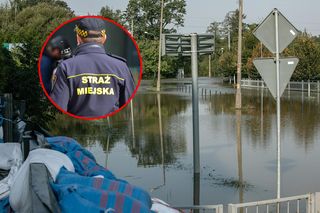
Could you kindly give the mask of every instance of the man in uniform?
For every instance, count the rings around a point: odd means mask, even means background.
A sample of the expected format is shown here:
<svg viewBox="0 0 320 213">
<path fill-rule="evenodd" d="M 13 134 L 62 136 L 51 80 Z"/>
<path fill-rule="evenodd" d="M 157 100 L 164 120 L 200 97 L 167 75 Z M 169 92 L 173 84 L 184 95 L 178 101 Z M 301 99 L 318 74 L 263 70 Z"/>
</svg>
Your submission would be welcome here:
<svg viewBox="0 0 320 213">
<path fill-rule="evenodd" d="M 67 40 L 60 36 L 59 36 L 52 38 L 47 45 L 42 56 L 40 67 L 42 81 L 47 92 L 51 92 L 52 87 L 51 82 L 53 71 L 57 66 L 58 65 L 58 61 L 66 59 L 67 57 L 71 55 L 71 48 Z"/>
<path fill-rule="evenodd" d="M 54 102 L 60 106 L 64 110 L 76 115 L 86 117 L 93 117 L 105 115 L 116 110 L 126 103 L 133 93 L 135 86 L 133 77 L 131 72 L 127 66 L 125 60 L 119 57 L 105 53 L 104 44 L 107 38 L 103 20 L 98 18 L 82 18 L 79 22 L 75 29 L 76 33 L 78 46 L 73 57 L 62 62 L 58 67 L 54 77 L 54 81 L 53 89 L 50 95 Z"/>
</svg>

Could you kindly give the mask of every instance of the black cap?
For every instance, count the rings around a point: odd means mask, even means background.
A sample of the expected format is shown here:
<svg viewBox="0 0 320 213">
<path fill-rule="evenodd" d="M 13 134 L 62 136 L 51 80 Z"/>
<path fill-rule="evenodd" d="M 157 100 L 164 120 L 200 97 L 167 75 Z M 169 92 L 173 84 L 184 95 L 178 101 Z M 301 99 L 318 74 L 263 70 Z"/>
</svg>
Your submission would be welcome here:
<svg viewBox="0 0 320 213">
<path fill-rule="evenodd" d="M 97 37 L 105 35 L 105 21 L 99 18 L 81 18 L 79 22 L 76 27 L 76 31 L 79 36 L 84 37 Z M 92 34 L 88 31 L 92 31 L 99 32 L 99 34 Z"/>
<path fill-rule="evenodd" d="M 70 48 L 70 44 L 69 43 L 66 39 L 59 35 L 53 38 L 49 41 L 49 45 L 53 48 L 59 48 L 61 50 L 68 48 Z"/>
</svg>

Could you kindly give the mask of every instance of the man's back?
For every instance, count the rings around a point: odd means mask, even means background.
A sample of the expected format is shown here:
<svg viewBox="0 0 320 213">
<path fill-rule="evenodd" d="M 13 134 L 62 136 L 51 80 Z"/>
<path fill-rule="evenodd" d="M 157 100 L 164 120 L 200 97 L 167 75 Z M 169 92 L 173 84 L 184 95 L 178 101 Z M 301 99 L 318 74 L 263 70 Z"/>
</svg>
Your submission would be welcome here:
<svg viewBox="0 0 320 213">
<path fill-rule="evenodd" d="M 95 43 L 86 43 L 79 46 L 75 52 L 75 56 L 61 63 L 58 68 L 56 74 L 56 81 L 51 96 L 54 101 L 63 109 L 73 114 L 80 116 L 91 117 L 102 116 L 114 111 L 126 103 L 132 94 L 135 87 L 133 77 L 124 60 L 120 58 L 109 55 L 106 54 L 103 46 Z"/>
</svg>

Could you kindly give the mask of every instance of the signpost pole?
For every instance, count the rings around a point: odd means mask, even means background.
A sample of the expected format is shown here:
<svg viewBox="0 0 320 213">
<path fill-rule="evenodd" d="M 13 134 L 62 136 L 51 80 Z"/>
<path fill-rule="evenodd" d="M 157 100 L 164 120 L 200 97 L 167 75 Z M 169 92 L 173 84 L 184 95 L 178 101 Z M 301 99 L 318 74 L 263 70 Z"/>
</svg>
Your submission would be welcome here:
<svg viewBox="0 0 320 213">
<path fill-rule="evenodd" d="M 208 66 L 209 72 L 208 78 L 209 77 L 210 79 L 212 75 L 211 74 L 211 54 L 209 54 L 208 59 L 209 63 L 208 64 L 209 68 Z"/>
<path fill-rule="evenodd" d="M 275 19 L 275 26 L 276 54 L 276 75 L 277 80 L 276 85 L 277 93 L 276 97 L 277 113 L 277 198 L 281 198 L 281 191 L 280 193 L 281 185 L 281 163 L 280 165 L 281 157 L 281 151 L 280 134 L 281 136 L 280 127 L 280 78 L 280 67 L 279 48 L 279 28 L 278 23 L 279 25 L 278 19 L 279 15 L 277 10 L 274 11 Z"/>
<path fill-rule="evenodd" d="M 237 69 L 237 74 L 236 93 L 236 101 L 235 108 L 237 109 L 241 109 L 242 107 L 242 103 L 241 98 L 242 100 L 241 93 L 241 78 L 242 60 L 242 36 L 243 14 L 243 0 L 239 0 L 239 21 L 238 40 L 238 44 Z"/>
<path fill-rule="evenodd" d="M 158 65 L 157 83 L 157 92 L 160 92 L 160 86 L 161 70 L 161 57 L 162 51 L 161 53 L 162 47 L 161 49 L 162 45 L 162 40 L 163 24 L 163 16 L 164 4 L 164 0 L 161 0 L 161 10 L 160 21 L 160 25 L 159 42 Z"/>
<path fill-rule="evenodd" d="M 275 56 L 275 58 L 269 58 L 255 59 L 253 63 L 256 67 L 264 80 L 272 95 L 276 100 L 276 109 L 277 117 L 276 115 L 277 131 L 277 198 L 281 198 L 281 127 L 281 105 L 280 98 L 284 91 L 300 59 L 292 57 L 280 59 L 280 53 L 297 37 L 298 31 L 277 9 L 274 9 L 260 25 L 256 29 L 253 33 Z M 278 203 L 277 208 L 277 212 L 281 211 Z M 271 34 L 268 32 L 275 32 Z M 281 73 L 279 72 L 281 67 Z"/>
<path fill-rule="evenodd" d="M 194 174 L 200 174 L 200 166 L 199 145 L 199 112 L 198 91 L 198 62 L 197 41 L 198 43 L 197 34 L 192 32 L 191 37 L 191 57 L 192 79 L 192 100 L 193 128 L 193 158 L 194 170 Z"/>
</svg>

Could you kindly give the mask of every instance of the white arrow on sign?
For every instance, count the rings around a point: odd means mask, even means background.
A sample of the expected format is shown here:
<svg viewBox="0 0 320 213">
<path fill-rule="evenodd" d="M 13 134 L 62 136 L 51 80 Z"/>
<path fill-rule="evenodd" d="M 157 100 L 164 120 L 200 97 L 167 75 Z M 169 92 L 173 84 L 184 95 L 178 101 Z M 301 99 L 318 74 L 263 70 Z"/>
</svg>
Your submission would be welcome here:
<svg viewBox="0 0 320 213">
<path fill-rule="evenodd" d="M 276 84 L 277 80 L 276 71 L 276 66 L 275 59 L 273 58 L 258 58 L 253 60 L 253 62 L 258 71 L 265 82 L 271 93 L 274 98 L 276 98 L 277 92 Z M 296 58 L 282 58 L 284 59 L 280 59 L 280 87 L 279 85 L 280 97 L 281 97 L 300 59 Z"/>
</svg>

